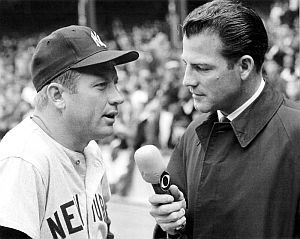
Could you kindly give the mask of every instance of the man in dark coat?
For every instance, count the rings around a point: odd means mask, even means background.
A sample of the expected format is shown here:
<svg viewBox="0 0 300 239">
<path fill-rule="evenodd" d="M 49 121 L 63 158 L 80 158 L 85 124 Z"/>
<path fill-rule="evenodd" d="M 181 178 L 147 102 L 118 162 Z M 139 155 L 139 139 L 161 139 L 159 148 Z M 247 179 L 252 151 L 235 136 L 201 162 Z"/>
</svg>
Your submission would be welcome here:
<svg viewBox="0 0 300 239">
<path fill-rule="evenodd" d="M 203 121 L 195 120 L 188 128 L 173 152 L 168 168 L 173 184 L 170 189 L 172 194 L 181 196 L 176 200 L 170 195 L 152 195 L 149 200 L 152 204 L 151 215 L 155 218 L 158 225 L 155 236 L 158 239 L 163 230 L 168 233 L 168 238 L 191 238 L 195 239 L 234 238 L 240 239 L 253 238 L 300 238 L 300 206 L 300 108 L 287 100 L 280 94 L 272 89 L 262 76 L 262 67 L 265 54 L 268 48 L 268 37 L 261 18 L 252 10 L 239 3 L 223 0 L 215 0 L 197 8 L 188 15 L 183 24 L 183 49 L 182 58 L 186 65 L 183 84 L 188 87 L 193 97 L 195 109 L 210 115 Z"/>
</svg>

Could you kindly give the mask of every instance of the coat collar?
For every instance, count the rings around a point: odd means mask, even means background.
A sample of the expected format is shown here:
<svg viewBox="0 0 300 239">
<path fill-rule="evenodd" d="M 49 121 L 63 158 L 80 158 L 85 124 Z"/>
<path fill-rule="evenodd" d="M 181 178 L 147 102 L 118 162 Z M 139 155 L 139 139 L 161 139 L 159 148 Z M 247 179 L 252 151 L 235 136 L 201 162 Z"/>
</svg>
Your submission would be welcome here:
<svg viewBox="0 0 300 239">
<path fill-rule="evenodd" d="M 260 96 L 244 111 L 236 118 L 230 123 L 237 138 L 240 144 L 243 148 L 247 147 L 252 141 L 266 125 L 277 111 L 283 101 L 283 96 L 278 92 L 273 90 L 270 85 L 266 83 L 265 87 Z M 208 137 L 214 125 L 218 120 L 217 114 L 218 113 L 214 112 L 200 125 L 196 128 L 196 132 L 201 143 L 206 137 Z"/>
</svg>

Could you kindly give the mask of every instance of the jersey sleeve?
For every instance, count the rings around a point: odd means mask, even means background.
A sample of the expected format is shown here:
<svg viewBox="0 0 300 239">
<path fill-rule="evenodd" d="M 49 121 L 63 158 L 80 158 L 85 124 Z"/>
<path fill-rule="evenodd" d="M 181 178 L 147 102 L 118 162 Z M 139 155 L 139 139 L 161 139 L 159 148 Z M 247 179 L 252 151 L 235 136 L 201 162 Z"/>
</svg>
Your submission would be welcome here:
<svg viewBox="0 0 300 239">
<path fill-rule="evenodd" d="M 0 160 L 0 189 L 1 193 L 0 200 L 0 225 L 6 227 L 15 229 L 25 233 L 30 237 L 34 239 L 40 238 L 40 224 L 43 218 L 45 205 L 44 195 L 46 195 L 45 187 L 41 176 L 35 167 L 28 162 L 20 158 L 12 157 L 11 157 Z"/>
</svg>

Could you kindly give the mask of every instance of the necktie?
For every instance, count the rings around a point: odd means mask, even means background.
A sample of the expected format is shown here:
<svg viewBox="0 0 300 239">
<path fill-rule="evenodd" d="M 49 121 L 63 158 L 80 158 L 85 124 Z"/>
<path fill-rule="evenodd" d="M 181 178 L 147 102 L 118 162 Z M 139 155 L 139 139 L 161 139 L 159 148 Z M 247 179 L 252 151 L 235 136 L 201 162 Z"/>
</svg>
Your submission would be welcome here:
<svg viewBox="0 0 300 239">
<path fill-rule="evenodd" d="M 220 122 L 224 123 L 229 122 L 231 121 L 227 118 L 228 117 L 222 116 L 220 120 Z"/>
</svg>

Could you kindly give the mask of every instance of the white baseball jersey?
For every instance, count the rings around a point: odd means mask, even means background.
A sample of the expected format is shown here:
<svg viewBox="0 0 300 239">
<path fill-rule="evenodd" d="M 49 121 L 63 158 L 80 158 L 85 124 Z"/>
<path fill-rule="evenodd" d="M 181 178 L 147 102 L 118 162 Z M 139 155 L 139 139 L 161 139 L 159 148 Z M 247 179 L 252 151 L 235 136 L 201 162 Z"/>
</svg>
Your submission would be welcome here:
<svg viewBox="0 0 300 239">
<path fill-rule="evenodd" d="M 111 196 L 104 165 L 100 153 L 100 149 L 95 141 L 91 141 L 82 154 L 72 151 L 59 144 L 50 137 L 30 118 L 26 118 L 6 135 L 0 143 L 0 225 L 21 231 L 35 239 L 65 238 L 76 239 L 99 239 L 106 238 L 108 230 L 107 222 L 106 203 Z"/>
</svg>

